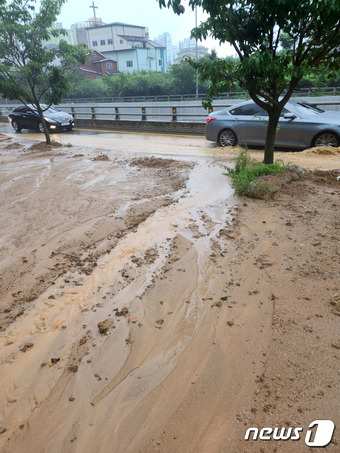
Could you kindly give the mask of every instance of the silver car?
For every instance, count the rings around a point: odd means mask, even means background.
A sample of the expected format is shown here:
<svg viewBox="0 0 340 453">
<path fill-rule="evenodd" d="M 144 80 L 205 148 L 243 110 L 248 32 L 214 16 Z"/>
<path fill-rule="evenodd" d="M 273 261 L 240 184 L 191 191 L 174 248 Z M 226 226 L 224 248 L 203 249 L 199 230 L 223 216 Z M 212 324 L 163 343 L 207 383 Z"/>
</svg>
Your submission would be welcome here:
<svg viewBox="0 0 340 453">
<path fill-rule="evenodd" d="M 337 147 L 340 143 L 340 111 L 325 111 L 300 99 L 295 98 L 290 100 L 282 110 L 275 142 L 275 146 L 298 148 L 302 149 L 317 146 L 328 146 Z M 264 146 L 268 119 L 268 113 L 251 100 L 230 107 L 220 111 L 212 112 L 207 119 L 206 128 L 206 139 L 217 142 L 222 146 L 233 146 L 240 144 Z"/>
</svg>

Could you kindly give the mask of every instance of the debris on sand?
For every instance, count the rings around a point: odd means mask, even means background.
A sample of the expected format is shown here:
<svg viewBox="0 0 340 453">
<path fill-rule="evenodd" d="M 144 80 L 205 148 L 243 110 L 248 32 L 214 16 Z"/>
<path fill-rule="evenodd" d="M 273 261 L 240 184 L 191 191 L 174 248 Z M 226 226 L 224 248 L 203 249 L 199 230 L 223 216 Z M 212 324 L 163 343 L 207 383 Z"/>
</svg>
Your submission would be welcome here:
<svg viewBox="0 0 340 453">
<path fill-rule="evenodd" d="M 167 158 L 149 157 L 144 157 L 140 158 L 135 158 L 130 162 L 130 166 L 134 166 L 142 168 L 193 168 L 194 164 L 191 162 L 185 162 Z"/>
<path fill-rule="evenodd" d="M 108 318 L 107 319 L 103 321 L 98 323 L 98 328 L 100 332 L 100 333 L 104 334 L 108 332 L 110 329 L 115 327 L 112 319 Z"/>
<path fill-rule="evenodd" d="M 305 151 L 303 151 L 303 153 L 309 155 L 309 154 L 324 155 L 336 155 L 340 154 L 340 147 L 337 148 L 333 147 L 321 146 L 323 147 L 317 147 L 311 148 Z"/>
<path fill-rule="evenodd" d="M 105 154 L 101 154 L 92 159 L 92 161 L 109 161 L 109 157 Z"/>
<path fill-rule="evenodd" d="M 123 307 L 120 313 L 121 313 L 122 316 L 126 316 L 128 313 L 128 309 L 127 307 Z"/>
<path fill-rule="evenodd" d="M 41 151 L 47 151 L 52 149 L 50 148 L 59 148 L 63 146 L 61 143 L 55 142 L 54 141 L 50 144 L 45 143 L 47 142 L 40 142 L 32 144 L 29 148 L 30 150 Z"/>
<path fill-rule="evenodd" d="M 0 134 L 0 141 L 3 141 L 12 140 L 12 138 L 4 134 Z"/>
<path fill-rule="evenodd" d="M 338 293 L 331 298 L 330 304 L 332 308 L 332 313 L 336 315 L 340 316 L 340 296 Z"/>
<path fill-rule="evenodd" d="M 137 323 L 138 319 L 136 316 L 129 316 L 128 321 L 129 322 L 133 323 Z"/>
<path fill-rule="evenodd" d="M 58 363 L 60 360 L 60 358 L 51 358 L 51 363 L 54 364 Z"/>
<path fill-rule="evenodd" d="M 33 347 L 33 343 L 26 343 L 22 345 L 21 345 L 19 349 L 20 349 L 20 351 L 25 353 L 27 350 Z"/>
</svg>

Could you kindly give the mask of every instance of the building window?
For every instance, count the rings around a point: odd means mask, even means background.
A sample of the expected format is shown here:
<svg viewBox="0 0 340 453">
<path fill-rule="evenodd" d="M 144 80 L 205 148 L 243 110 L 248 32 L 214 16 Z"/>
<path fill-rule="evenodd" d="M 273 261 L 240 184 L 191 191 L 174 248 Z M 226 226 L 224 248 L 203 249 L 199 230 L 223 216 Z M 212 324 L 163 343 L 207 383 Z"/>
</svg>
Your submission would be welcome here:
<svg viewBox="0 0 340 453">
<path fill-rule="evenodd" d="M 105 40 L 101 40 L 100 43 L 101 45 L 105 45 Z"/>
<path fill-rule="evenodd" d="M 127 61 L 127 67 L 133 67 L 133 61 Z"/>
<path fill-rule="evenodd" d="M 121 38 L 120 43 L 121 44 L 125 43 L 124 42 Z"/>
<path fill-rule="evenodd" d="M 111 45 L 113 44 L 113 40 L 112 39 L 108 39 L 108 44 Z"/>
<path fill-rule="evenodd" d="M 163 60 L 161 59 L 159 59 L 159 66 L 163 66 Z"/>
<path fill-rule="evenodd" d="M 98 45 L 97 41 L 93 41 L 92 44 L 94 46 L 98 46 Z"/>
<path fill-rule="evenodd" d="M 111 63 L 106 63 L 106 68 L 108 69 L 112 69 L 113 68 L 113 64 Z"/>
</svg>

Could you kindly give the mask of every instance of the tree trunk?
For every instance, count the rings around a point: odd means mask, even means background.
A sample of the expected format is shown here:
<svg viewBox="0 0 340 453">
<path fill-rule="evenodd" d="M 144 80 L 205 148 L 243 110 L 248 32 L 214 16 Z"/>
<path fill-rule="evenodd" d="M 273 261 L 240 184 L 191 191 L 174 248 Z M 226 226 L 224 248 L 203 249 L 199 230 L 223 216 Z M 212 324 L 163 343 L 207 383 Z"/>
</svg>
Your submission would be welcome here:
<svg viewBox="0 0 340 453">
<path fill-rule="evenodd" d="M 52 144 L 49 132 L 43 115 L 43 112 L 41 112 L 40 117 L 41 122 L 43 126 L 47 145 L 51 145 Z"/>
<path fill-rule="evenodd" d="M 275 140 L 277 129 L 279 119 L 282 108 L 274 107 L 269 114 L 269 120 L 267 128 L 266 137 L 265 149 L 264 156 L 264 164 L 270 164 L 274 163 L 274 154 Z"/>
<path fill-rule="evenodd" d="M 44 117 L 44 113 L 41 108 L 39 101 L 32 89 L 32 93 L 35 101 L 35 104 L 37 108 L 41 123 L 42 123 L 46 140 L 46 144 L 49 145 L 53 144 L 52 143 L 50 137 L 49 131 L 46 124 Z"/>
<path fill-rule="evenodd" d="M 45 120 L 43 119 L 42 123 L 44 128 L 45 137 L 46 139 L 46 143 L 47 145 L 51 145 L 52 144 L 49 132 L 47 127 L 46 124 Z"/>
</svg>

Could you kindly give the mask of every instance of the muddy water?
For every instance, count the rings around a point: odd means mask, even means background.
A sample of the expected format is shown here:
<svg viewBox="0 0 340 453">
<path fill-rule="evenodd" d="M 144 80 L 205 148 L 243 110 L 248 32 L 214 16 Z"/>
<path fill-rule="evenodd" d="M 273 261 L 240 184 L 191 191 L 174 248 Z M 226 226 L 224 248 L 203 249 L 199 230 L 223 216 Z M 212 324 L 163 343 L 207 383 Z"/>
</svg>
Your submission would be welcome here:
<svg viewBox="0 0 340 453">
<path fill-rule="evenodd" d="M 212 142 L 208 142 L 204 137 L 194 136 L 159 135 L 150 133 L 119 133 L 86 131 L 83 130 L 79 133 L 67 133 L 51 134 L 51 139 L 64 145 L 82 146 L 115 151 L 122 151 L 125 153 L 132 153 L 155 154 L 173 156 L 186 156 L 209 157 L 217 156 L 222 157 L 226 155 L 226 150 L 218 146 Z M 17 139 L 32 140 L 39 142 L 45 140 L 43 135 L 32 131 L 28 132 L 25 131 L 19 134 L 14 133 L 10 126 L 0 124 L 0 132 Z"/>
<path fill-rule="evenodd" d="M 85 160 L 90 172 L 77 171 L 78 161 L 67 174 L 67 187 L 72 188 L 76 182 L 93 187 L 112 183 L 115 179 L 114 153 L 136 152 L 191 156 L 210 156 L 209 162 L 202 157 L 192 172 L 186 192 L 180 193 L 178 202 L 157 211 L 134 231 L 120 240 L 113 251 L 98 263 L 97 269 L 86 278 L 68 273 L 45 293 L 1 336 L 0 425 L 7 429 L 0 437 L 0 449 L 4 452 L 134 452 L 167 451 L 205 453 L 209 451 L 221 451 L 219 439 L 231 439 L 236 416 L 243 408 L 242 386 L 249 395 L 254 382 L 255 352 L 259 364 L 265 341 L 256 334 L 263 329 L 263 319 L 270 323 L 272 302 L 264 296 L 265 313 L 255 304 L 224 305 L 224 309 L 214 308 L 214 302 L 220 301 L 233 270 L 227 261 L 237 243 L 223 240 L 221 229 L 232 233 L 233 208 L 227 205 L 230 190 L 220 168 L 208 166 L 217 151 L 228 161 L 231 150 L 219 149 L 199 138 L 113 136 L 114 134 L 82 138 L 59 134 L 57 141 L 81 140 L 88 147 L 93 141 L 95 154 L 104 149 L 113 161 L 106 179 L 90 158 Z M 46 159 L 29 187 L 31 191 L 42 192 L 53 162 Z M 111 318 L 114 324 L 107 334 L 99 334 L 97 323 Z M 271 282 L 261 276 L 261 289 L 262 294 L 272 294 Z M 252 269 L 247 288 L 252 291 L 260 276 Z M 68 214 L 74 211 L 76 198 L 62 209 Z M 287 153 L 287 159 L 297 163 L 299 154 Z M 124 306 L 129 310 L 127 316 L 115 316 Z M 247 275 L 250 269 L 246 266 L 235 278 Z M 120 216 L 130 206 L 126 197 Z M 137 323 L 128 322 L 129 315 L 137 317 Z M 321 165 L 332 165 L 327 155 Z M 231 329 L 227 322 L 235 319 L 235 328 Z M 222 265 L 215 257 L 224 257 Z"/>
<path fill-rule="evenodd" d="M 190 347 L 194 337 L 210 333 L 201 328 L 206 311 L 204 300 L 222 291 L 211 260 L 212 244 L 225 224 L 231 221 L 231 209 L 225 204 L 231 195 L 231 190 L 219 167 L 209 166 L 210 160 L 201 159 L 193 170 L 186 191 L 178 202 L 158 211 L 121 240 L 113 251 L 100 261 L 95 271 L 85 279 L 65 282 L 66 275 L 39 297 L 34 306 L 12 324 L 10 329 L 0 336 L 1 346 L 1 423 L 8 431 L 0 439 L 5 451 L 56 451 L 95 451 L 100 444 L 100 451 L 112 451 L 113 444 L 119 448 L 115 451 L 126 451 L 136 442 L 142 441 L 144 434 L 140 432 L 142 415 L 150 417 L 148 429 L 153 426 L 155 416 L 164 418 L 166 414 L 154 412 L 152 403 L 155 392 L 163 395 L 170 407 L 174 404 L 164 385 Z M 157 251 L 154 262 L 133 266 L 132 257 L 142 257 L 150 248 Z M 99 334 L 97 324 L 106 319 L 113 319 L 114 327 L 106 334 Z M 124 307 L 138 319 L 138 325 L 128 321 L 127 316 L 114 316 Z M 176 256 L 170 266 L 167 262 L 171 253 Z M 96 439 L 95 432 L 101 432 L 101 439 Z M 9 445 L 4 446 L 5 439 L 10 437 Z M 190 373 L 185 366 L 182 374 Z"/>
</svg>

